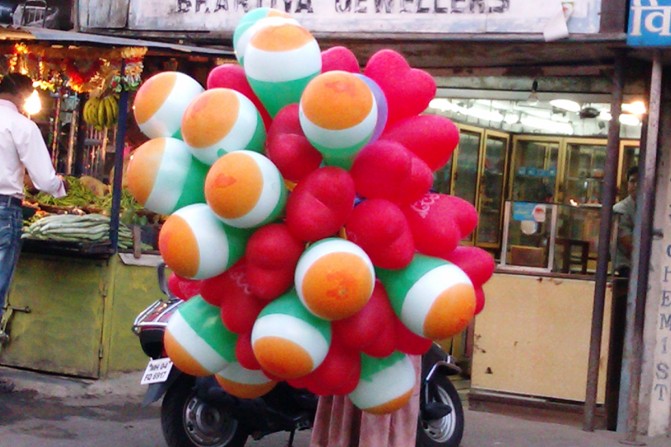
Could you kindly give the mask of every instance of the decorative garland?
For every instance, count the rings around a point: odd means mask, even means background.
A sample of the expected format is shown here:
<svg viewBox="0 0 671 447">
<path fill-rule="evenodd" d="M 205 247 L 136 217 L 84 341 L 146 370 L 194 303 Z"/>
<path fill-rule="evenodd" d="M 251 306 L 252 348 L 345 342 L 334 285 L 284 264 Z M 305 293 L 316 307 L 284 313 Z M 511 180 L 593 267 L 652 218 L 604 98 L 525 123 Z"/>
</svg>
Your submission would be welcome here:
<svg viewBox="0 0 671 447">
<path fill-rule="evenodd" d="M 102 66 L 102 62 L 99 58 L 94 60 L 86 59 L 80 59 L 76 60 L 72 59 L 66 59 L 64 63 L 65 67 L 65 73 L 69 79 L 69 87 L 76 92 L 82 92 L 85 85 L 91 82 Z"/>
</svg>

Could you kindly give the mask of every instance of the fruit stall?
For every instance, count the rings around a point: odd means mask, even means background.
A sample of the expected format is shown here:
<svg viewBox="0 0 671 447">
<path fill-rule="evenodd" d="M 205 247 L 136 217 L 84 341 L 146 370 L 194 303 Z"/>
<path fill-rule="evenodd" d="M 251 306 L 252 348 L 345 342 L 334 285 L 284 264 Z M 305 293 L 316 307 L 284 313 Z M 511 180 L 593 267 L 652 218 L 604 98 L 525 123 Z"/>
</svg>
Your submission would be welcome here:
<svg viewBox="0 0 671 447">
<path fill-rule="evenodd" d="M 0 76 L 10 72 L 20 72 L 29 75 L 35 82 L 42 108 L 29 115 L 41 130 L 57 172 L 64 176 L 68 196 L 57 199 L 34 189 L 27 176 L 24 192 L 24 228 L 22 253 L 13 279 L 2 324 L 10 339 L 0 350 L 0 365 L 98 379 L 114 372 L 142 369 L 146 360 L 130 327 L 135 316 L 147 305 L 159 297 L 155 267 L 161 259 L 157 252 L 156 236 L 164 217 L 145 211 L 125 188 L 124 172 L 132 150 L 144 141 L 129 115 L 130 99 L 141 81 L 145 64 L 149 62 L 149 73 L 180 60 L 173 49 L 147 47 L 150 42 L 119 39 L 101 38 L 102 45 L 77 42 L 77 37 L 87 42 L 94 37 L 62 32 L 57 40 L 4 41 L 0 46 Z M 213 65 L 214 56 L 199 60 Z"/>
</svg>

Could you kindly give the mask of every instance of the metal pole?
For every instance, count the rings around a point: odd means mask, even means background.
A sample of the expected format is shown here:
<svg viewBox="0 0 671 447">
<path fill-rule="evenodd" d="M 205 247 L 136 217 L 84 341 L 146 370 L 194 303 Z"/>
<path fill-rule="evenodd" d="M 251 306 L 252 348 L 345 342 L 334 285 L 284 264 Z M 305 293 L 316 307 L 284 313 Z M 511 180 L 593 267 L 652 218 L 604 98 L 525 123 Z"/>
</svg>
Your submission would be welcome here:
<svg viewBox="0 0 671 447">
<path fill-rule="evenodd" d="M 595 277 L 595 285 L 589 354 L 583 427 L 584 431 L 594 431 L 594 417 L 595 413 L 603 326 L 605 302 L 605 296 L 608 278 L 609 250 L 611 235 L 612 207 L 615 201 L 617 178 L 617 170 L 619 157 L 620 127 L 618 118 L 621 112 L 623 93 L 625 56 L 624 52 L 618 52 L 615 59 L 611 104 L 611 113 L 613 117 L 609 126 L 606 157 L 604 171 L 604 183 L 600 216 L 599 241 L 597 252 L 598 256 Z"/>
<path fill-rule="evenodd" d="M 111 248 L 113 252 L 117 252 L 118 248 L 119 221 L 120 217 L 120 208 L 122 185 L 124 149 L 124 144 L 126 129 L 127 112 L 129 95 L 123 78 L 125 71 L 125 59 L 122 59 L 120 71 L 122 88 L 119 99 L 119 107 L 117 131 L 115 140 L 114 175 L 112 183 L 113 187 L 112 194 L 112 203 L 110 221 L 110 234 Z"/>
<path fill-rule="evenodd" d="M 637 194 L 637 220 L 640 215 L 640 241 L 638 248 L 638 262 L 636 262 L 636 243 L 634 242 L 634 265 L 636 269 L 631 279 L 630 292 L 635 289 L 633 332 L 631 338 L 633 356 L 630 363 L 630 387 L 628 399 L 628 406 L 626 443 L 636 443 L 638 428 L 640 382 L 642 369 L 644 321 L 648 282 L 652 235 L 652 218 L 654 210 L 656 172 L 660 109 L 660 103 L 662 92 L 662 71 L 661 55 L 660 51 L 655 51 L 653 57 L 648 113 L 648 120 L 646 145 L 639 175 L 639 180 Z"/>
</svg>

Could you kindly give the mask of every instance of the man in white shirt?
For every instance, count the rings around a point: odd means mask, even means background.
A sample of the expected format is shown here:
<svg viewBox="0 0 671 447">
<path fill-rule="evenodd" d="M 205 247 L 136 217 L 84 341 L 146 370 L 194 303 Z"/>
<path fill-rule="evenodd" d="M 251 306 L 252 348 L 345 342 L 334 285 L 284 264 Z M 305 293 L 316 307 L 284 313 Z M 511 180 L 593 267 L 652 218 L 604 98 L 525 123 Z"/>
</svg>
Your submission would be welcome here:
<svg viewBox="0 0 671 447">
<path fill-rule="evenodd" d="M 22 201 L 25 170 L 27 170 L 35 187 L 56 197 L 66 196 L 63 179 L 55 173 L 49 154 L 39 129 L 36 124 L 20 112 L 27 98 L 33 91 L 32 79 L 24 75 L 13 73 L 4 76 L 0 82 L 0 318 L 4 310 L 5 300 L 20 251 L 20 240 L 22 224 Z M 7 337 L 0 329 L 0 341 L 7 341 Z M 3 385 L 0 381 L 0 391 Z"/>
</svg>

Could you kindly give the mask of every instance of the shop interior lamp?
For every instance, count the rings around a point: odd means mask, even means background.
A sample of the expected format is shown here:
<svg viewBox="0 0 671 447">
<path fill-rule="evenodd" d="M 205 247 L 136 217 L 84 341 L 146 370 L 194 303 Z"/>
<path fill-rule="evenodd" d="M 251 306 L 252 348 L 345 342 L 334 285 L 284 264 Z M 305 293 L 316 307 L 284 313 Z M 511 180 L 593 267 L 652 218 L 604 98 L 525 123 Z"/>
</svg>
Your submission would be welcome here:
<svg viewBox="0 0 671 447">
<path fill-rule="evenodd" d="M 24 111 L 31 116 L 36 114 L 40 112 L 42 107 L 41 101 L 37 90 L 33 90 L 31 94 L 26 100 L 23 106 Z"/>
<path fill-rule="evenodd" d="M 540 99 L 538 95 L 538 81 L 534 80 L 532 84 L 532 88 L 530 94 L 527 99 L 526 102 L 527 104 L 535 106 L 539 103 Z"/>
<path fill-rule="evenodd" d="M 550 105 L 555 108 L 566 111 L 571 112 L 579 112 L 581 108 L 579 103 L 575 101 L 567 99 L 554 99 L 550 101 Z"/>
</svg>

